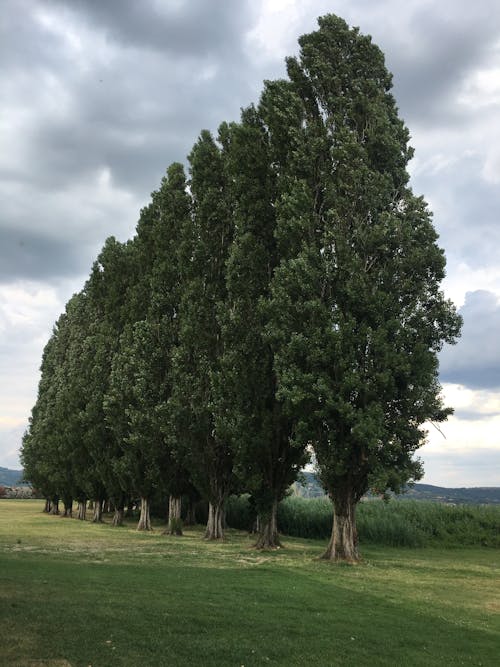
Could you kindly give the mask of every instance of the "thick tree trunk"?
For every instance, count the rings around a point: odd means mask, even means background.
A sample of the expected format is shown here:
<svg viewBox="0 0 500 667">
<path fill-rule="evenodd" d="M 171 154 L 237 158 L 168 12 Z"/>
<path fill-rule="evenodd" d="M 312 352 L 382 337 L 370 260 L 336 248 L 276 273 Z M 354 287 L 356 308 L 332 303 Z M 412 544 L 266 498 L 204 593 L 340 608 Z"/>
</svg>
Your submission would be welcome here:
<svg viewBox="0 0 500 667">
<path fill-rule="evenodd" d="M 60 514 L 59 507 L 59 500 L 57 499 L 53 501 L 51 510 L 51 514 L 55 515 L 59 515 Z"/>
<path fill-rule="evenodd" d="M 208 517 L 205 535 L 205 539 L 212 540 L 224 539 L 223 522 L 223 516 L 224 512 L 223 501 L 219 501 L 216 505 L 209 502 L 209 508 Z"/>
<path fill-rule="evenodd" d="M 152 529 L 150 518 L 150 503 L 148 498 L 141 497 L 141 509 L 139 521 L 137 527 L 137 531 L 151 531 Z"/>
<path fill-rule="evenodd" d="M 279 538 L 277 524 L 277 519 L 278 501 L 275 499 L 268 514 L 261 514 L 257 519 L 258 531 L 259 535 L 257 541 L 253 547 L 257 549 L 272 549 L 279 548 L 282 546 Z"/>
<path fill-rule="evenodd" d="M 103 501 L 97 498 L 94 502 L 94 511 L 92 521 L 94 523 L 102 523 L 103 503 Z"/>
<path fill-rule="evenodd" d="M 343 562 L 354 563 L 359 562 L 360 558 L 358 547 L 358 540 L 355 517 L 356 503 L 350 490 L 342 491 L 335 489 L 333 497 L 333 507 L 334 511 L 332 532 L 330 542 L 322 558 L 339 562 Z"/>
<path fill-rule="evenodd" d="M 46 513 L 50 513 L 52 508 L 52 504 L 50 500 L 51 499 L 45 499 L 45 504 L 43 512 Z"/>
<path fill-rule="evenodd" d="M 87 505 L 86 501 L 78 501 L 77 518 L 79 520 L 85 520 L 86 518 L 86 513 Z"/>
<path fill-rule="evenodd" d="M 63 517 L 72 517 L 72 513 L 73 501 L 71 500 L 68 500 L 64 501 L 64 510 Z"/>
<path fill-rule="evenodd" d="M 181 497 L 170 495 L 169 498 L 169 508 L 168 525 L 165 534 L 175 535 L 182 536 L 181 504 Z"/>
</svg>

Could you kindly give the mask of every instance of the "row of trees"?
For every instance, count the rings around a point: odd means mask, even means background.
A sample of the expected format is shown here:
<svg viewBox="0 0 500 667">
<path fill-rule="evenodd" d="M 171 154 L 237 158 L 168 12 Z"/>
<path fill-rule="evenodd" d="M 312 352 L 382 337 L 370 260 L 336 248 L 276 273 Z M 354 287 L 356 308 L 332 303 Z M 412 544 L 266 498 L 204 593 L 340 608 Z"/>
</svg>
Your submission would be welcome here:
<svg viewBox="0 0 500 667">
<path fill-rule="evenodd" d="M 149 529 L 149 500 L 158 487 L 170 494 L 170 519 L 178 518 L 180 496 L 197 494 L 210 503 L 206 538 L 222 538 L 224 501 L 230 493 L 250 492 L 260 520 L 259 548 L 278 545 L 276 508 L 313 449 L 322 481 L 334 504 L 334 523 L 327 558 L 358 560 L 354 507 L 370 487 L 396 490 L 422 473 L 413 453 L 425 440 L 424 421 L 443 421 L 451 411 L 441 405 L 437 353 L 444 342 L 454 342 L 460 331 L 460 319 L 439 288 L 446 264 L 426 204 L 408 188 L 409 135 L 398 115 L 382 53 L 368 38 L 333 15 L 319 19 L 319 30 L 300 39 L 300 57 L 287 59 L 288 79 L 266 82 L 258 106 L 244 109 L 239 123 L 221 124 L 217 138 L 203 130 L 189 157 L 189 181 L 181 164 L 172 164 L 149 205 L 142 210 L 135 238 L 124 244 L 108 238 L 82 291 L 71 298 L 45 349 L 38 398 L 23 444 L 22 459 L 28 478 L 48 496 L 63 498 L 63 502 L 112 499 L 118 524 L 128 497 L 141 497 L 140 528 Z"/>
</svg>

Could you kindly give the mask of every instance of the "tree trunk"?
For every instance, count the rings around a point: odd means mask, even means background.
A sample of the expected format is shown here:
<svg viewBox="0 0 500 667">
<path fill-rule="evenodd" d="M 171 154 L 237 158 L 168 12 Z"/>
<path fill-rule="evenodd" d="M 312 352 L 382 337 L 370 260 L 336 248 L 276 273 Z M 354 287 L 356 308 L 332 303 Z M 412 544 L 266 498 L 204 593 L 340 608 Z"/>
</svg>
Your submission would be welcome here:
<svg viewBox="0 0 500 667">
<path fill-rule="evenodd" d="M 51 499 L 45 499 L 45 504 L 43 512 L 45 513 L 49 513 L 51 512 L 52 504 L 50 500 Z"/>
<path fill-rule="evenodd" d="M 112 521 L 112 526 L 118 527 L 123 525 L 124 515 L 124 502 L 122 501 L 117 504 L 115 504 L 113 520 Z"/>
<path fill-rule="evenodd" d="M 85 500 L 83 501 L 78 501 L 77 518 L 79 520 L 85 520 L 86 518 L 86 514 L 87 504 Z"/>
<path fill-rule="evenodd" d="M 103 505 L 103 501 L 100 499 L 96 499 L 94 502 L 94 511 L 92 521 L 94 523 L 102 523 Z"/>
<path fill-rule="evenodd" d="M 72 517 L 72 513 L 73 501 L 71 500 L 68 500 L 64 501 L 64 510 L 63 517 Z"/>
<path fill-rule="evenodd" d="M 149 498 L 141 497 L 141 508 L 139 521 L 137 527 L 137 531 L 151 531 L 152 529 L 150 518 L 150 505 Z"/>
<path fill-rule="evenodd" d="M 257 541 L 253 547 L 257 549 L 270 549 L 281 548 L 282 545 L 279 538 L 277 524 L 277 518 L 278 502 L 275 498 L 269 512 L 270 513 L 258 515 L 257 522 L 259 535 Z"/>
<path fill-rule="evenodd" d="M 170 495 L 169 498 L 169 509 L 168 524 L 167 528 L 164 532 L 167 534 L 173 535 L 182 536 L 181 504 L 181 497 Z"/>
<path fill-rule="evenodd" d="M 59 515 L 60 514 L 59 507 L 59 500 L 57 499 L 53 501 L 51 510 L 51 514 L 55 515 Z"/>
<path fill-rule="evenodd" d="M 356 505 L 350 490 L 344 491 L 336 489 L 333 496 L 333 524 L 331 538 L 328 546 L 322 558 L 328 560 L 332 560 L 338 562 L 356 563 L 360 561 L 360 557 L 358 549 L 358 540 L 355 517 Z"/>
<path fill-rule="evenodd" d="M 215 504 L 209 503 L 209 508 L 208 517 L 205 535 L 205 539 L 212 540 L 224 539 L 223 522 L 223 515 L 224 511 L 223 504 L 223 500 Z"/>
</svg>

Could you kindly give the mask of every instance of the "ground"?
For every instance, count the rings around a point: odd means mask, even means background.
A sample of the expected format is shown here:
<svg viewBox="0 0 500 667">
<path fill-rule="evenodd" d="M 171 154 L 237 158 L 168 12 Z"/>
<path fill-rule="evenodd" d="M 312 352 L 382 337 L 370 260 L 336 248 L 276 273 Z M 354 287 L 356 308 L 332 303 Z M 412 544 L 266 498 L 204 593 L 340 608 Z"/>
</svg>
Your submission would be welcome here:
<svg viewBox="0 0 500 667">
<path fill-rule="evenodd" d="M 0 666 L 89 667 L 223 666 L 290 665 L 394 666 L 497 665 L 500 642 L 500 551 L 486 548 L 448 549 L 403 549 L 363 546 L 364 563 L 357 566 L 338 566 L 317 559 L 324 549 L 324 542 L 284 538 L 285 549 L 262 554 L 251 549 L 252 540 L 243 532 L 229 531 L 226 543 L 208 543 L 202 540 L 202 528 L 187 530 L 184 537 L 163 536 L 161 524 L 152 534 L 137 533 L 131 524 L 121 528 L 44 515 L 41 501 L 0 500 Z"/>
</svg>

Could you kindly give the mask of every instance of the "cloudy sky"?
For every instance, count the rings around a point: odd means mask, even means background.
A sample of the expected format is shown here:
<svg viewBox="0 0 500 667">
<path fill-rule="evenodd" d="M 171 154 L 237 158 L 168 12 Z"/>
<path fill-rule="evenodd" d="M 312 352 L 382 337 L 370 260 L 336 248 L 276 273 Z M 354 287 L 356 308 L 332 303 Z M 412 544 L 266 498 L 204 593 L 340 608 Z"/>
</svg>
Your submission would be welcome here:
<svg viewBox="0 0 500 667">
<path fill-rule="evenodd" d="M 19 467 L 18 446 L 36 395 L 41 354 L 53 324 L 72 292 L 80 289 L 105 238 L 114 234 L 120 241 L 132 237 L 139 211 L 160 181 L 166 167 L 174 160 L 184 161 L 201 128 L 216 129 L 220 121 L 237 119 L 241 107 L 258 100 L 263 79 L 284 76 L 284 57 L 297 51 L 297 36 L 315 29 L 316 17 L 332 11 L 371 35 L 386 55 L 400 112 L 409 128 L 416 153 L 411 165 L 413 188 L 428 200 L 449 263 L 444 289 L 460 309 L 465 321 L 461 342 L 441 355 L 441 376 L 445 397 L 457 412 L 439 432 L 430 425 L 428 445 L 420 451 L 427 471 L 423 482 L 449 486 L 500 486 L 500 125 L 500 5 L 497 0 L 405 0 L 234 0 L 4 0 L 0 1 L 0 429 L 0 466 Z"/>
</svg>

